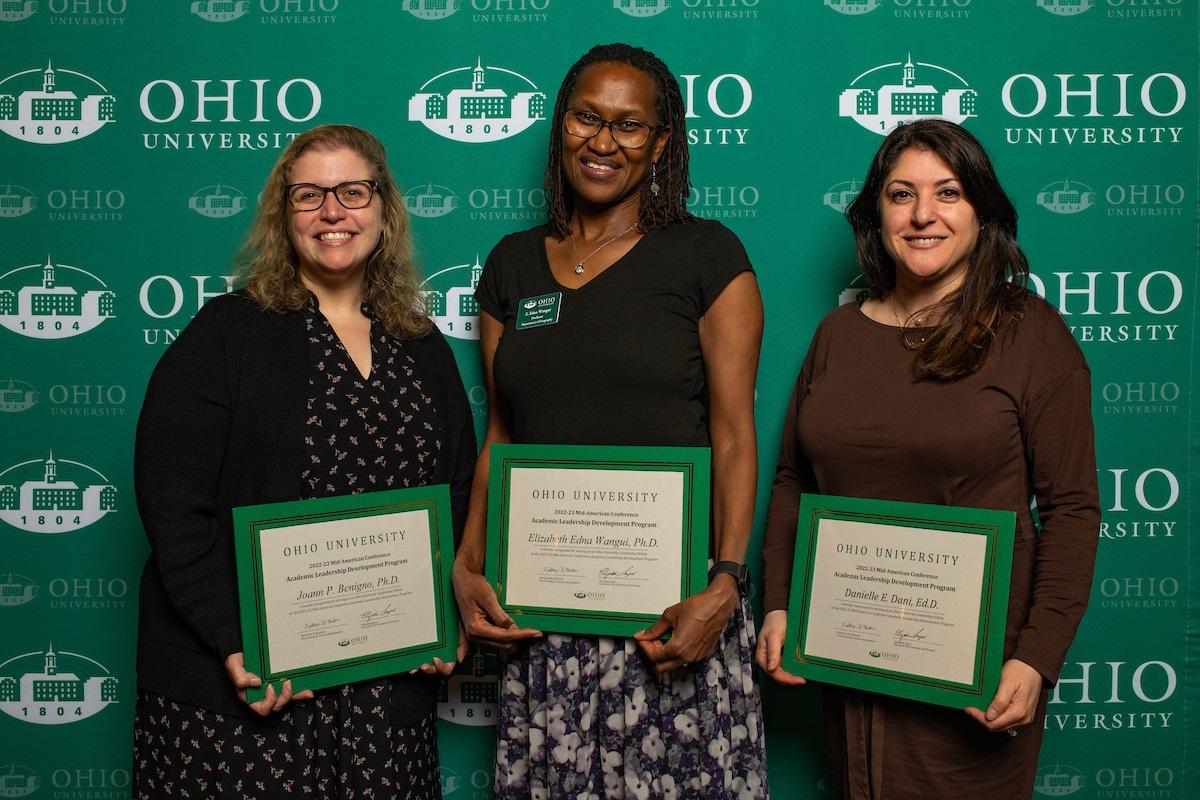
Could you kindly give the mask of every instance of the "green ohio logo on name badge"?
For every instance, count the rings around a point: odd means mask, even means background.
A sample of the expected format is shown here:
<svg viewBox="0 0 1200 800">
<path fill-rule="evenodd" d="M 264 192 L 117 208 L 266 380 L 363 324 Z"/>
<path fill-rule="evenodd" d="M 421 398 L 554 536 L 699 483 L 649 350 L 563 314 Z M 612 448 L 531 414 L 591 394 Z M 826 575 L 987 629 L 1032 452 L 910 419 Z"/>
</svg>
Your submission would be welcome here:
<svg viewBox="0 0 1200 800">
<path fill-rule="evenodd" d="M 248 200 L 242 191 L 234 187 L 220 184 L 200 188 L 190 196 L 187 204 L 189 209 L 204 217 L 215 219 L 227 218 L 236 215 L 246 209 L 248 205 Z"/>
<path fill-rule="evenodd" d="M 562 293 L 557 292 L 522 299 L 518 304 L 518 310 L 514 329 L 519 330 L 557 324 L 561 307 Z"/>
<path fill-rule="evenodd" d="M 914 62 L 910 54 L 904 62 L 892 62 L 871 68 L 854 79 L 839 97 L 839 116 L 852 118 L 863 127 L 884 137 L 900 124 L 930 117 L 940 118 L 959 124 L 976 115 L 977 94 L 960 75 L 946 68 L 926 62 Z M 918 66 L 922 69 L 919 83 L 917 74 Z"/>
<path fill-rule="evenodd" d="M 54 69 L 52 61 L 48 61 L 46 68 L 23 70 L 0 80 L 0 130 L 17 139 L 38 144 L 58 144 L 74 141 L 92 134 L 114 119 L 115 99 L 101 83 L 82 73 L 63 68 Z"/>
<path fill-rule="evenodd" d="M 403 194 L 406 208 L 409 214 L 415 217 L 428 218 L 434 218 L 447 215 L 459 207 L 459 197 L 448 187 L 434 184 L 431 182 L 413 187 Z"/>
<path fill-rule="evenodd" d="M 21 266 L 0 275 L 0 326 L 23 336 L 40 339 L 64 339 L 90 331 L 114 316 L 115 295 L 99 277 L 79 267 L 52 262 L 48 256 L 46 263 Z"/>
<path fill-rule="evenodd" d="M 111 704 L 117 702 L 119 680 L 101 663 L 84 655 L 67 651 L 55 651 L 52 642 L 47 650 L 24 653 L 0 663 L 0 711 L 22 722 L 46 725 L 70 724 L 95 715 Z"/>
<path fill-rule="evenodd" d="M 489 65 L 485 68 L 480 57 L 474 67 L 464 66 L 447 70 L 426 81 L 408 102 L 408 119 L 422 124 L 431 131 L 448 139 L 468 143 L 487 143 L 505 139 L 523 132 L 539 120 L 545 119 L 546 97 L 530 79 L 507 68 Z"/>
<path fill-rule="evenodd" d="M 1037 205 L 1053 213 L 1067 215 L 1079 213 L 1088 209 L 1095 203 L 1096 195 L 1088 185 L 1076 180 L 1064 180 L 1049 184 L 1041 189 L 1038 194 L 1036 200 Z"/>
<path fill-rule="evenodd" d="M 0 797 L 9 798 L 16 798 L 28 796 L 37 790 L 42 782 L 40 775 L 35 771 L 27 767 L 10 763 L 0 766 Z"/>
<path fill-rule="evenodd" d="M 117 488 L 102 473 L 83 463 L 54 457 L 51 451 L 47 458 L 24 461 L 0 471 L 0 520 L 18 529 L 33 533 L 52 534 L 76 531 L 89 526 L 116 509 Z"/>
<path fill-rule="evenodd" d="M 432 274 L 419 287 L 424 300 L 426 314 L 430 317 L 445 336 L 465 340 L 479 340 L 479 307 L 474 295 L 482 273 L 482 267 L 476 254 L 474 262 L 447 267 Z"/>
<path fill-rule="evenodd" d="M 0 193 L 0 219 L 20 217 L 29 213 L 38 205 L 34 192 L 26 187 L 14 184 L 4 184 L 4 188 Z"/>
</svg>

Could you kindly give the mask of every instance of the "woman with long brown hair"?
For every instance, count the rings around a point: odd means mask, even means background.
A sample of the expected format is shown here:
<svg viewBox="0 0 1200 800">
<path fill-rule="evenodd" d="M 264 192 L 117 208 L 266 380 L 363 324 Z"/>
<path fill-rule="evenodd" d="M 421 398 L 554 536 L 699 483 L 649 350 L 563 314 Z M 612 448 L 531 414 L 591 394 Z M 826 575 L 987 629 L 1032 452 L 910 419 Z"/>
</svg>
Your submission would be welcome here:
<svg viewBox="0 0 1200 800">
<path fill-rule="evenodd" d="M 870 296 L 861 305 L 847 304 L 828 314 L 815 333 L 788 408 L 764 546 L 765 600 L 756 661 L 779 683 L 804 683 L 781 668 L 799 500 L 804 492 L 1013 511 L 1017 518 L 1002 672 L 998 690 L 986 709 L 957 710 L 833 686 L 823 687 L 834 776 L 845 799 L 1029 798 L 1033 786 L 1047 698 L 1087 604 L 1099 522 L 1088 366 L 1056 310 L 1024 288 L 1029 266 L 1016 241 L 1016 215 L 980 143 L 966 130 L 942 120 L 924 120 L 901 126 L 888 135 L 871 164 L 861 193 L 847 211 Z"/>
</svg>

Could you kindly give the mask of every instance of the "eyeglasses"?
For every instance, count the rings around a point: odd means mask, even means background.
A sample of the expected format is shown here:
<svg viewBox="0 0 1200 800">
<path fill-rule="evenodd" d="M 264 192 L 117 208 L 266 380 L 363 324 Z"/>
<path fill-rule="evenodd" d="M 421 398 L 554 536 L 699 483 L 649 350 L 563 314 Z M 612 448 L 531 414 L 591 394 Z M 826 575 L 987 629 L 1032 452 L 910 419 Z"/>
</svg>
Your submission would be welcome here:
<svg viewBox="0 0 1200 800">
<path fill-rule="evenodd" d="M 293 184 L 285 186 L 285 194 L 292 208 L 299 211 L 309 211 L 318 209 L 324 204 L 326 195 L 332 192 L 340 204 L 347 209 L 359 209 L 369 205 L 378 186 L 374 180 L 357 180 L 344 182 L 330 188 L 310 183 Z"/>
<path fill-rule="evenodd" d="M 568 109 L 565 114 L 565 129 L 568 134 L 585 139 L 594 138 L 603 128 L 608 127 L 615 143 L 624 148 L 637 148 L 644 145 L 653 131 L 661 126 L 652 126 L 635 119 L 608 120 L 590 111 L 579 109 Z"/>
</svg>

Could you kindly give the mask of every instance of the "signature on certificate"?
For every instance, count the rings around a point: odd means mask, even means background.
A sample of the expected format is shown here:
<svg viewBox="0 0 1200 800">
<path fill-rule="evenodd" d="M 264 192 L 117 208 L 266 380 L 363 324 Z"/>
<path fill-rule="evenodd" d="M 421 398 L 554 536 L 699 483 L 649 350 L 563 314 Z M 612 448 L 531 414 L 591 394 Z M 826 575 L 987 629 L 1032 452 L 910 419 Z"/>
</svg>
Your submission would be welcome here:
<svg viewBox="0 0 1200 800">
<path fill-rule="evenodd" d="M 636 566 L 629 566 L 622 569 L 614 569 L 606 567 L 601 568 L 599 572 L 599 577 L 603 578 L 622 577 L 631 577 L 638 574 Z"/>
<path fill-rule="evenodd" d="M 374 620 L 391 616 L 396 613 L 396 609 L 390 603 L 381 609 L 371 609 L 365 610 L 361 613 L 360 618 L 363 622 L 370 622 Z"/>
<path fill-rule="evenodd" d="M 843 629 L 859 631 L 874 631 L 875 627 L 872 625 L 867 623 L 853 622 L 842 622 L 841 626 Z"/>
<path fill-rule="evenodd" d="M 895 635 L 896 642 L 905 641 L 925 641 L 928 637 L 923 627 L 913 631 L 901 628 L 896 630 Z"/>
</svg>

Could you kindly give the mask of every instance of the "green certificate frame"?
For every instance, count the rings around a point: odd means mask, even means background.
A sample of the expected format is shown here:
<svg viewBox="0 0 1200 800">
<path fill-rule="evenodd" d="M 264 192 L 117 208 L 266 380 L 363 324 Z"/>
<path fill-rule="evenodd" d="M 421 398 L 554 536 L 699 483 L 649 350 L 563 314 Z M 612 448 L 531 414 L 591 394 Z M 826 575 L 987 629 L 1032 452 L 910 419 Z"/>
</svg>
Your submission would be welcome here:
<svg viewBox="0 0 1200 800">
<path fill-rule="evenodd" d="M 709 448 L 495 444 L 491 446 L 486 574 L 501 604 L 519 625 L 552 632 L 629 636 L 650 626 L 666 608 L 707 586 L 709 534 L 710 453 Z"/>
<path fill-rule="evenodd" d="M 243 649 L 246 669 L 262 678 L 263 686 L 246 691 L 250 702 L 263 698 L 268 684 L 275 684 L 277 695 L 284 680 L 291 679 L 294 691 L 329 687 L 407 671 L 437 658 L 454 661 L 458 642 L 458 615 L 449 580 L 454 548 L 449 489 L 443 484 L 429 486 L 234 508 L 233 515 Z"/>
<path fill-rule="evenodd" d="M 987 707 L 998 685 L 1004 641 L 1016 516 L 1014 512 L 806 494 L 800 504 L 783 663 L 784 670 L 808 679 L 956 708 Z"/>
</svg>

